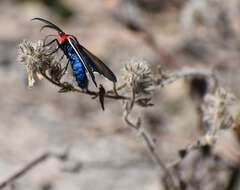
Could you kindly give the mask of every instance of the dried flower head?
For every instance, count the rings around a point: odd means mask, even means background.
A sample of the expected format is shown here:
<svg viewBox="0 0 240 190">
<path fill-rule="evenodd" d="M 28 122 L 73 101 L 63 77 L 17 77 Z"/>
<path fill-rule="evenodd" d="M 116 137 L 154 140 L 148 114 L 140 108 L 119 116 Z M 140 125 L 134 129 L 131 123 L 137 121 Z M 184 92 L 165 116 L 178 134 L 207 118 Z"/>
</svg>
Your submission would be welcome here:
<svg viewBox="0 0 240 190">
<path fill-rule="evenodd" d="M 220 129 L 223 129 L 231 127 L 232 123 L 233 117 L 231 110 L 232 106 L 233 106 L 236 99 L 233 94 L 229 93 L 228 93 L 222 88 L 217 89 L 217 90 L 215 94 L 208 94 L 205 99 L 205 105 L 203 106 L 203 110 L 205 114 L 205 120 L 211 123 L 210 126 L 216 125 L 219 126 Z"/>
<path fill-rule="evenodd" d="M 208 131 L 205 137 L 206 137 L 206 141 L 210 143 L 210 144 L 216 142 L 217 132 L 222 129 L 227 129 L 233 127 L 234 121 L 234 117 L 232 111 L 232 109 L 234 105 L 236 99 L 233 94 L 227 92 L 222 88 L 218 88 L 215 93 L 216 94 L 208 94 L 205 99 L 205 102 L 203 106 L 204 120 L 207 125 L 208 129 L 207 128 Z"/>
<path fill-rule="evenodd" d="M 31 87 L 34 85 L 35 80 L 36 76 L 38 79 L 42 79 L 41 73 L 40 71 L 44 72 L 50 68 L 50 67 L 54 62 L 54 56 L 52 55 L 48 55 L 50 51 L 51 51 L 49 47 L 44 47 L 42 41 L 32 42 L 28 41 L 24 41 L 19 44 L 18 49 L 18 59 L 20 63 L 24 64 L 25 67 L 28 75 L 28 86 Z"/>
<path fill-rule="evenodd" d="M 155 84 L 153 79 L 151 70 L 149 66 L 146 61 L 137 59 L 133 59 L 127 64 L 126 64 L 123 70 L 123 74 L 122 79 L 123 79 L 123 83 L 126 84 L 127 90 L 132 92 L 135 98 L 135 102 L 142 106 L 147 107 L 153 105 L 150 103 L 155 88 Z"/>
<path fill-rule="evenodd" d="M 140 96 L 145 95 L 150 95 L 153 93 L 154 87 L 154 83 L 151 70 L 149 66 L 145 60 L 132 59 L 128 64 L 126 64 L 123 70 L 123 74 L 122 79 L 123 77 L 123 81 L 127 86 L 128 88 L 133 90 L 135 93 L 135 94 Z"/>
</svg>

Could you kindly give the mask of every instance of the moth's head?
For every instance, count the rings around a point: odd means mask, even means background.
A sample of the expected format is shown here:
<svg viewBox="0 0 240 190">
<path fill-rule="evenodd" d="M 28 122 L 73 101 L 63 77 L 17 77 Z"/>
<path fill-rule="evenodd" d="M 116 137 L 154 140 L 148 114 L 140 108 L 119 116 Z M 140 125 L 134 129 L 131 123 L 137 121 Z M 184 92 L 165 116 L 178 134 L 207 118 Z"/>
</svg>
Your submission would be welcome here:
<svg viewBox="0 0 240 190">
<path fill-rule="evenodd" d="M 49 28 L 54 30 L 58 33 L 57 38 L 59 41 L 59 42 L 63 43 L 64 41 L 68 39 L 68 35 L 61 29 L 56 25 L 49 21 L 42 18 L 34 18 L 31 20 L 37 20 L 42 22 L 46 24 L 47 25 L 42 26 L 40 30 L 41 31 L 46 28 Z"/>
<path fill-rule="evenodd" d="M 58 32 L 57 38 L 61 44 L 62 43 L 65 42 L 69 37 L 69 35 L 65 33 L 60 32 L 59 34 Z"/>
</svg>

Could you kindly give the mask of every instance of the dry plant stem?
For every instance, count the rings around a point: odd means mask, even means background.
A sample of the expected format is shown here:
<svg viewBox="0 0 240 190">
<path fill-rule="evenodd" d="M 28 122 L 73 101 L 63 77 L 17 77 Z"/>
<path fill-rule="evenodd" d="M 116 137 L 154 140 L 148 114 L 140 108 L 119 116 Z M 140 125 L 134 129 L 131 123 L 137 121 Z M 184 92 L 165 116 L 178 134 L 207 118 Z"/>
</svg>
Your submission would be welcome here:
<svg viewBox="0 0 240 190">
<path fill-rule="evenodd" d="M 202 145 L 200 140 L 196 140 L 198 141 L 195 141 L 191 144 L 185 148 L 180 151 L 181 153 L 179 154 L 183 154 L 183 155 L 179 157 L 174 161 L 167 166 L 168 169 L 175 168 L 179 166 L 179 165 L 183 160 L 183 159 L 187 157 L 187 155 L 190 155 L 188 154 L 192 152 L 192 151 L 200 149 L 203 145 Z"/>
<path fill-rule="evenodd" d="M 199 138 L 195 141 L 193 142 L 184 149 L 182 149 L 179 153 L 180 157 L 171 164 L 170 164 L 168 168 L 172 168 L 178 166 L 182 161 L 190 153 L 195 150 L 198 150 L 207 145 L 208 146 L 213 146 L 215 142 L 215 137 L 221 128 L 221 122 L 219 122 L 219 118 L 221 118 L 221 112 L 217 111 L 216 111 L 213 116 L 213 126 L 211 126 L 208 132 L 203 136 Z M 218 104 L 218 108 L 222 104 L 220 101 Z M 213 140 L 210 140 L 211 139 Z"/>
<path fill-rule="evenodd" d="M 125 123 L 130 127 L 138 132 L 138 133 L 142 138 L 146 145 L 152 157 L 161 171 L 162 169 L 165 177 L 166 175 L 166 180 L 167 186 L 171 189 L 178 189 L 175 184 L 174 178 L 171 174 L 171 173 L 165 165 L 157 153 L 154 145 L 154 141 L 151 137 L 144 129 L 141 125 L 140 119 L 137 120 L 136 124 L 129 120 L 129 116 L 131 112 L 133 109 L 135 101 L 135 93 L 133 89 L 132 91 L 132 95 L 131 100 L 127 101 L 124 102 L 124 111 L 123 115 Z"/>
<path fill-rule="evenodd" d="M 203 77 L 210 78 L 214 80 L 214 87 L 217 86 L 217 80 L 215 76 L 212 72 L 211 70 L 207 69 L 196 69 L 186 68 L 179 71 L 168 76 L 167 79 L 163 80 L 156 80 L 156 84 L 162 86 L 160 87 L 164 87 L 180 79 L 186 78 L 189 77 Z"/>
<path fill-rule="evenodd" d="M 170 164 L 169 165 L 167 168 L 174 168 L 178 166 L 179 166 L 184 159 L 185 158 L 192 152 L 195 150 L 199 150 L 200 149 L 204 146 L 208 145 L 211 146 L 211 145 L 206 142 L 204 136 L 201 138 L 200 138 L 189 145 L 185 148 L 181 150 L 180 150 L 179 154 L 180 152 L 180 157 L 178 158 Z"/>
<path fill-rule="evenodd" d="M 217 80 L 211 71 L 204 69 L 193 69 L 185 68 L 187 69 L 183 69 L 180 71 L 170 75 L 167 79 L 163 80 L 155 79 L 157 85 L 164 87 L 178 80 L 183 78 L 197 76 L 201 76 L 209 78 L 212 78 L 214 81 L 215 85 L 217 85 Z M 125 100 L 130 100 L 131 98 L 129 97 L 120 95 L 117 93 L 111 94 L 114 92 L 118 92 L 116 91 L 120 90 L 126 86 L 126 84 L 124 84 L 117 88 L 116 88 L 112 91 L 107 91 L 107 92 L 104 96 L 104 97 L 112 99 Z M 78 89 L 72 86 L 71 90 L 70 91 L 76 92 L 93 96 L 97 97 L 98 96 L 98 92 L 95 91 L 85 90 L 86 91 Z M 64 87 L 64 84 L 52 80 L 47 74 L 42 71 L 41 70 L 41 74 L 50 82 L 57 86 L 62 87 L 60 88 Z"/>
<path fill-rule="evenodd" d="M 70 91 L 75 92 L 76 92 L 89 95 L 96 97 L 98 96 L 99 92 L 95 91 L 85 90 L 81 90 L 76 88 L 72 86 L 71 87 Z M 123 100 L 130 99 L 129 97 L 123 96 L 117 94 L 113 95 L 109 93 L 111 92 L 107 92 L 104 96 L 104 97 L 112 99 Z M 45 78 L 46 79 L 53 84 L 62 88 L 66 86 L 63 83 L 57 82 L 53 80 L 49 77 L 48 76 L 47 74 L 42 71 L 40 71 L 41 73 Z"/>
<path fill-rule="evenodd" d="M 30 171 L 34 169 L 35 167 L 44 162 L 50 158 L 55 158 L 59 160 L 63 160 L 67 157 L 67 153 L 66 151 L 62 153 L 45 152 L 43 153 L 39 156 L 31 161 L 23 167 L 17 171 L 15 172 L 9 177 L 5 180 L 1 182 L 0 183 L 0 189 L 2 189 L 16 181 L 18 179 L 22 177 Z"/>
</svg>

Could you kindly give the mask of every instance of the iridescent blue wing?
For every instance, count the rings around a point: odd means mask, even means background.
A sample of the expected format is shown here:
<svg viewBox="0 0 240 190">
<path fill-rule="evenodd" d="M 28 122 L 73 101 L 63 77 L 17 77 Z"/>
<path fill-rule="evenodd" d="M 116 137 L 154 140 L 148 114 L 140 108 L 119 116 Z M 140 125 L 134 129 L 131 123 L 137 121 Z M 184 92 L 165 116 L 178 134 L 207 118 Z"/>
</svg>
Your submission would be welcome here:
<svg viewBox="0 0 240 190">
<path fill-rule="evenodd" d="M 94 55 L 88 50 L 84 47 L 78 43 L 77 39 L 73 36 L 70 36 L 75 40 L 73 40 L 75 45 L 77 46 L 79 51 L 81 55 L 84 59 L 87 65 L 91 67 L 91 71 L 94 72 L 94 71 L 99 73 L 100 74 L 101 74 L 108 79 L 113 82 L 117 82 L 117 79 L 113 72 L 97 57 Z"/>
<path fill-rule="evenodd" d="M 75 52 L 84 66 L 85 68 L 88 72 L 92 80 L 96 87 L 97 87 L 97 85 L 94 74 L 93 73 L 94 70 L 93 69 L 91 66 L 90 64 L 89 66 L 89 61 L 88 57 L 84 54 L 82 49 L 78 47 L 80 46 L 79 45 L 78 41 L 74 40 L 76 39 L 70 38 L 69 37 L 68 41 L 73 49 L 74 49 Z"/>
</svg>

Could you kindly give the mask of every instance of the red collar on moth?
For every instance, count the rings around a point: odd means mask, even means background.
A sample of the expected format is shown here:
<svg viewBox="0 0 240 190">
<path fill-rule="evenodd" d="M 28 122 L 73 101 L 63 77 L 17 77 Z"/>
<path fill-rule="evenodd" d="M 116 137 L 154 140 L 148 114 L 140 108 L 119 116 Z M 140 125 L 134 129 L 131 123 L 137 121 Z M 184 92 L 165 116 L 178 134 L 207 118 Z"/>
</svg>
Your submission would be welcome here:
<svg viewBox="0 0 240 190">
<path fill-rule="evenodd" d="M 57 36 L 58 40 L 62 43 L 68 39 L 69 37 L 69 35 L 64 33 L 65 34 L 60 34 Z"/>
</svg>

